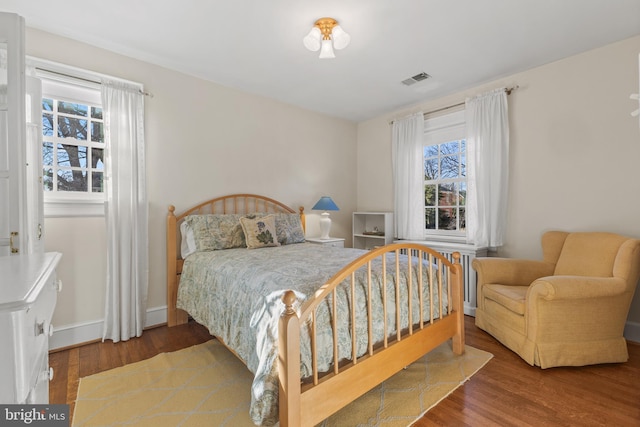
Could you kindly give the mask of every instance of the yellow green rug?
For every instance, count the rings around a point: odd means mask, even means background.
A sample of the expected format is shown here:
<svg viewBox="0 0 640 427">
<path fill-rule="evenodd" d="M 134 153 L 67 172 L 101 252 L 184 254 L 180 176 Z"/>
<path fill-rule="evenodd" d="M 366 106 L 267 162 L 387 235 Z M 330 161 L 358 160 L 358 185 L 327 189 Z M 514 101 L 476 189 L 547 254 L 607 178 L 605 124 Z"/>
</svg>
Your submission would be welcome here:
<svg viewBox="0 0 640 427">
<path fill-rule="evenodd" d="M 80 382 L 73 417 L 73 426 L 114 426 L 119 425 L 164 427 L 189 426 L 253 426 L 248 414 L 252 376 L 246 367 L 228 350 L 215 339 L 202 344 L 171 353 L 162 353 L 150 359 L 82 378 Z M 446 343 L 358 399 L 325 421 L 326 426 L 408 426 L 466 381 L 493 357 L 490 353 L 467 346 L 464 354 L 458 357 L 452 353 L 450 343 Z"/>
</svg>

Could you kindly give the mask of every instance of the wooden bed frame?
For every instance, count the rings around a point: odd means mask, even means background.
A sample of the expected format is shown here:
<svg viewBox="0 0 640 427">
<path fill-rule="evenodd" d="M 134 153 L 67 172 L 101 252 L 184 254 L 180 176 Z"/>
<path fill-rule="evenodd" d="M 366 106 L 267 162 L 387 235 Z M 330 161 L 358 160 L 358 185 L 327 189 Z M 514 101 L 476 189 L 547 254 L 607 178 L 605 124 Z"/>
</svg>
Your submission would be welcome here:
<svg viewBox="0 0 640 427">
<path fill-rule="evenodd" d="M 280 386 L 279 397 L 280 427 L 314 426 L 441 344 L 451 339 L 454 354 L 464 353 L 463 273 L 459 253 L 453 253 L 453 264 L 436 251 L 418 244 L 403 243 L 388 245 L 372 250 L 344 267 L 301 306 L 299 317 L 293 308 L 296 298 L 294 292 L 288 290 L 282 298 L 286 308 L 281 316 L 279 325 L 278 364 Z M 371 338 L 371 323 L 367 328 L 369 336 L 367 353 L 359 357 L 354 354 L 348 363 L 338 363 L 337 344 L 333 348 L 334 360 L 332 371 L 328 373 L 319 373 L 315 364 L 315 313 L 319 305 L 327 299 L 335 307 L 336 287 L 343 282 L 351 283 L 351 296 L 355 298 L 354 284 L 356 271 L 363 268 L 368 277 L 367 311 L 371 309 L 371 264 L 380 259 L 387 275 L 395 273 L 395 284 L 399 273 L 399 257 L 408 253 L 427 261 L 426 266 L 438 265 L 439 274 L 429 274 L 429 295 L 417 294 L 408 293 L 409 315 L 411 319 L 411 301 L 420 305 L 420 322 L 397 332 L 394 336 L 374 345 Z M 183 263 L 179 256 L 180 224 L 187 215 L 213 213 L 296 212 L 284 204 L 266 197 L 252 194 L 234 194 L 207 201 L 176 215 L 174 206 L 170 206 L 167 219 L 167 317 L 169 326 L 186 323 L 188 314 L 176 307 L 178 285 Z M 300 326 L 310 327 L 313 367 L 312 379 L 303 383 L 300 379 Z M 447 291 L 448 305 L 443 307 L 440 299 L 439 316 L 434 317 L 434 295 L 441 295 Z M 431 304 L 431 317 L 424 319 L 422 313 L 423 304 Z M 409 262 L 407 275 L 412 276 L 412 268 L 424 268 L 422 263 L 415 267 Z M 399 314 L 401 302 L 396 297 L 395 312 Z M 384 294 L 383 309 L 387 318 L 387 300 Z M 384 322 L 384 337 L 388 336 L 387 327 L 395 327 Z M 351 321 L 352 339 L 355 343 L 355 327 Z M 337 325 L 336 313 L 332 312 L 332 324 Z M 396 264 L 387 261 L 389 253 Z M 349 318 L 356 318 L 353 307 Z M 304 222 L 304 210 L 300 207 L 300 214 Z M 416 289 L 423 289 L 422 283 L 418 283 Z M 422 270 L 417 275 L 422 282 Z M 442 280 L 446 274 L 446 283 Z"/>
</svg>

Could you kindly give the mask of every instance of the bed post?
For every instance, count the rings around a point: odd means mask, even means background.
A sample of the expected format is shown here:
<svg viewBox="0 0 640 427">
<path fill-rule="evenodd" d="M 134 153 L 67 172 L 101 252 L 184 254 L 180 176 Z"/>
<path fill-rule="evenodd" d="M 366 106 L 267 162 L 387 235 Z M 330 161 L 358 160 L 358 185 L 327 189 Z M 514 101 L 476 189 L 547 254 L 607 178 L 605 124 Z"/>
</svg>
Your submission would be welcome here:
<svg viewBox="0 0 640 427">
<path fill-rule="evenodd" d="M 300 206 L 299 209 L 299 214 L 301 222 L 302 228 L 303 228 L 303 232 L 306 232 L 306 219 L 303 206 Z"/>
<path fill-rule="evenodd" d="M 456 320 L 456 332 L 452 339 L 453 352 L 456 354 L 463 354 L 465 346 L 464 337 L 464 305 L 463 274 L 462 266 L 460 263 L 460 252 L 455 252 L 452 254 L 454 262 L 452 268 L 455 275 L 455 279 L 452 293 L 453 301 L 453 308 L 455 312 Z"/>
<path fill-rule="evenodd" d="M 185 312 L 177 309 L 177 270 L 178 266 L 177 243 L 177 220 L 174 212 L 176 206 L 170 205 L 168 209 L 167 222 L 167 235 L 166 239 L 167 267 L 167 325 L 170 327 L 187 322 L 187 316 Z"/>
<path fill-rule="evenodd" d="M 298 427 L 301 423 L 301 394 L 300 371 L 300 326 L 299 319 L 293 307 L 297 297 L 293 291 L 287 290 L 282 297 L 285 309 L 280 318 L 279 324 L 278 361 L 279 383 L 279 415 L 280 427 Z"/>
</svg>

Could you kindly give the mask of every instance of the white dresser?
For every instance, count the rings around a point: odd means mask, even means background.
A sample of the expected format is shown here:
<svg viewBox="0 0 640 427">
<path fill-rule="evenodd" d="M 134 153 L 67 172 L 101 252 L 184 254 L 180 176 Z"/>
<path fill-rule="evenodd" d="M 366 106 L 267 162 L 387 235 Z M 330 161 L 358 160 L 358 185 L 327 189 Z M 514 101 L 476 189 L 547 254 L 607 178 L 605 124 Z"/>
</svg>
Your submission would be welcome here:
<svg viewBox="0 0 640 427">
<path fill-rule="evenodd" d="M 46 404 L 49 400 L 49 381 L 54 373 L 49 370 L 48 356 L 49 338 L 53 330 L 51 321 L 61 283 L 56 278 L 56 268 L 62 256 L 59 252 L 0 257 L 0 337 L 2 344 L 0 348 L 0 403 L 7 404 L 13 403 Z"/>
</svg>

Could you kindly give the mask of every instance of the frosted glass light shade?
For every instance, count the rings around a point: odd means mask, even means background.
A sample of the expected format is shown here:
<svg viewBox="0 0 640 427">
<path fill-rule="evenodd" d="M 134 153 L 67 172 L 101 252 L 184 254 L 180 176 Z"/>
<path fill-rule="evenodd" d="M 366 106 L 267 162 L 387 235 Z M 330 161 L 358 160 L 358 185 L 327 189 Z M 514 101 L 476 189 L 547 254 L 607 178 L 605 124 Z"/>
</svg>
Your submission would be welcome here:
<svg viewBox="0 0 640 427">
<path fill-rule="evenodd" d="M 338 50 L 340 50 L 348 46 L 350 42 L 350 35 L 343 30 L 338 24 L 332 30 L 333 47 Z"/>
<path fill-rule="evenodd" d="M 331 40 L 322 40 L 321 48 L 319 58 L 324 59 L 335 58 L 335 54 L 334 54 L 332 45 Z"/>
<path fill-rule="evenodd" d="M 311 51 L 318 51 L 321 46 L 321 32 L 319 28 L 314 26 L 308 34 L 303 38 L 303 43 L 306 48 Z"/>
</svg>

